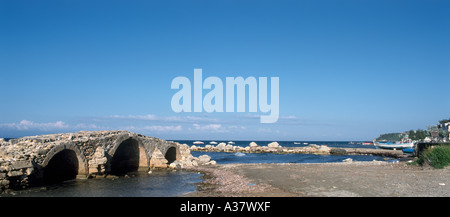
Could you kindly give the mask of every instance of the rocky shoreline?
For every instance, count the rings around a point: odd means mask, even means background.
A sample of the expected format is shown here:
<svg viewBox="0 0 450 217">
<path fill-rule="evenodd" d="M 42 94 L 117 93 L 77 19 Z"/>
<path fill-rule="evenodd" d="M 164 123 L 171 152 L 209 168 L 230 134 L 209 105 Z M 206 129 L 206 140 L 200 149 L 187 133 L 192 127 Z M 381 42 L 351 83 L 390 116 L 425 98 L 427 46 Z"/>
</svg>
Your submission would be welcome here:
<svg viewBox="0 0 450 217">
<path fill-rule="evenodd" d="M 248 146 L 244 147 L 240 146 L 234 146 L 230 144 L 220 143 L 216 146 L 212 145 L 205 145 L 204 147 L 200 146 L 192 145 L 190 148 L 191 151 L 216 152 L 233 152 L 254 153 L 287 153 L 310 154 L 330 154 L 331 148 L 324 145 L 314 145 L 314 144 L 304 147 L 282 147 L 278 142 L 274 142 L 270 143 L 266 146 L 258 146 L 256 142 L 251 142 Z"/>
<path fill-rule="evenodd" d="M 325 145 L 318 145 L 312 144 L 308 146 L 298 147 L 283 147 L 276 142 L 269 143 L 267 146 L 258 146 L 255 142 L 251 142 L 248 146 L 244 147 L 240 146 L 234 146 L 230 144 L 220 143 L 216 146 L 212 145 L 199 146 L 193 145 L 189 148 L 191 152 L 192 151 L 213 152 L 232 152 L 255 153 L 265 153 L 288 154 L 303 154 L 332 155 L 373 155 L 389 157 L 400 158 L 406 157 L 401 150 L 370 149 L 368 148 L 341 148 L 329 147 Z"/>
</svg>

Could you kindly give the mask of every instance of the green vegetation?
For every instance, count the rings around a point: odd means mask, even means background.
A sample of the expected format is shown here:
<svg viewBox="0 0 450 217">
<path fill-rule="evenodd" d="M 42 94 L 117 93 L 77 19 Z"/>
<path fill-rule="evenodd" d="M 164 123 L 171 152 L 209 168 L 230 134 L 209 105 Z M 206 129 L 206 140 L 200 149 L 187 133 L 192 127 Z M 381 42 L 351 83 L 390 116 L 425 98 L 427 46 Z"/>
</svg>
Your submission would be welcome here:
<svg viewBox="0 0 450 217">
<path fill-rule="evenodd" d="M 408 133 L 408 135 L 410 139 L 418 141 L 421 140 L 425 139 L 428 135 L 429 137 L 429 133 L 425 130 L 417 129 L 419 130 L 413 131 L 415 130 L 410 130 Z"/>
<path fill-rule="evenodd" d="M 450 123 L 450 118 L 448 119 L 444 119 L 439 121 L 440 125 L 431 125 L 427 127 L 427 130 L 417 129 L 419 130 L 410 130 L 403 133 L 392 133 L 382 134 L 375 140 L 380 141 L 386 140 L 389 141 L 399 141 L 407 137 L 408 138 L 412 140 L 418 141 L 422 141 L 427 137 L 431 138 L 431 139 L 444 141 L 448 139 L 449 139 L 449 134 L 448 130 L 446 126 L 443 126 L 443 124 L 448 123 Z"/>
<path fill-rule="evenodd" d="M 389 133 L 387 134 L 382 134 L 375 140 L 380 141 L 384 140 L 391 141 L 398 141 L 402 139 L 403 138 L 403 134 L 401 133 Z"/>
<path fill-rule="evenodd" d="M 450 165 L 450 145 L 440 145 L 438 146 L 430 147 L 423 151 L 418 160 L 417 161 L 418 164 L 424 166 L 422 165 L 427 165 L 432 166 L 432 167 L 441 169 L 448 165 Z"/>
</svg>

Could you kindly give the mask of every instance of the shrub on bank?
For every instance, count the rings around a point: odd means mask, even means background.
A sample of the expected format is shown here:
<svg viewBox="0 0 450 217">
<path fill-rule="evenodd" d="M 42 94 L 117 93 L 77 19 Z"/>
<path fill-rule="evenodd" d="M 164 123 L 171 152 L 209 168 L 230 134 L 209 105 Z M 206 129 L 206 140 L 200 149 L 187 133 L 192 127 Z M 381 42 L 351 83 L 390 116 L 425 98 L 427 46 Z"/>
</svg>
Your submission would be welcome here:
<svg viewBox="0 0 450 217">
<path fill-rule="evenodd" d="M 430 147 L 423 151 L 418 160 L 417 159 L 417 163 L 423 166 L 424 165 L 429 165 L 435 168 L 437 168 L 441 169 L 450 164 L 450 145 L 440 145 L 438 146 Z"/>
</svg>

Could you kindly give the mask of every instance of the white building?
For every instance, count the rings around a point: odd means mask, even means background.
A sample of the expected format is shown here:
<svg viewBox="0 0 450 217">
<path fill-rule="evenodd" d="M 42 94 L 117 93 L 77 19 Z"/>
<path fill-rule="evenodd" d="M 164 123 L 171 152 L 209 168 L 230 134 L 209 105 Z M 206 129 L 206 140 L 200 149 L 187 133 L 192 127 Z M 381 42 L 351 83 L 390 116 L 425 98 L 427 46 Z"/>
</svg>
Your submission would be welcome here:
<svg viewBox="0 0 450 217">
<path fill-rule="evenodd" d="M 445 131 L 446 133 L 447 131 L 447 139 L 449 139 L 450 141 L 450 122 L 446 122 L 439 125 L 439 127 Z"/>
</svg>

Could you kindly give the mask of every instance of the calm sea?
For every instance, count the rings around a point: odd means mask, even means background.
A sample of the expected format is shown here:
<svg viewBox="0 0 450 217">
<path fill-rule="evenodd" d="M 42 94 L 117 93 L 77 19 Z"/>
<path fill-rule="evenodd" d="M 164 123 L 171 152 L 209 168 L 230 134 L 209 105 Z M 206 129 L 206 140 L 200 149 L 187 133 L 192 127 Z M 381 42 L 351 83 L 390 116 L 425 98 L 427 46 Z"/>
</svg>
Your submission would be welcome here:
<svg viewBox="0 0 450 217">
<path fill-rule="evenodd" d="M 393 159 L 378 156 L 364 155 L 325 155 L 303 154 L 282 154 L 260 153 L 237 153 L 215 152 L 201 152 L 195 151 L 191 154 L 196 157 L 204 154 L 208 155 L 219 164 L 240 163 L 317 163 L 340 162 L 346 159 L 350 158 L 354 161 L 368 161 L 377 160 L 381 161 L 385 160 L 392 161 Z M 277 141 L 282 147 L 297 147 L 308 146 L 312 144 L 321 145 L 326 145 L 329 147 L 362 148 L 375 148 L 374 146 L 368 145 L 362 145 L 363 142 L 333 141 L 295 141 Z M 244 147 L 249 145 L 251 141 L 233 141 L 235 146 L 239 146 Z M 192 146 L 194 141 L 190 140 L 175 140 L 181 144 L 185 144 Z M 274 141 L 254 141 L 260 146 L 265 146 Z M 204 146 L 210 144 L 211 141 L 201 141 L 205 144 L 195 146 Z M 223 142 L 227 143 L 230 141 L 213 141 L 218 143 Z"/>
</svg>

